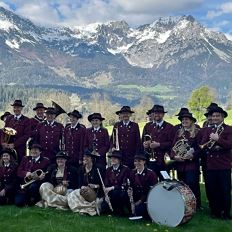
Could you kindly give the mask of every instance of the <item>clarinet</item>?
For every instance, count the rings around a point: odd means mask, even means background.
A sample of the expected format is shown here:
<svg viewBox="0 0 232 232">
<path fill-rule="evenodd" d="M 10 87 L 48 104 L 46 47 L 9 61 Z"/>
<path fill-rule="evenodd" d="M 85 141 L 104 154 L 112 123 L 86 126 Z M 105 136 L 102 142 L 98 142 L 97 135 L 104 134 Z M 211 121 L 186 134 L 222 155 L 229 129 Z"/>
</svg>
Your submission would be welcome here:
<svg viewBox="0 0 232 232">
<path fill-rule="evenodd" d="M 105 190 L 104 192 L 105 194 L 105 199 L 111 211 L 113 212 L 113 208 L 111 202 L 110 203 L 110 199 L 108 195 L 108 194 L 105 193 Z M 101 174 L 98 168 L 97 169 L 98 173 L 103 189 L 104 190 L 105 188 L 104 182 L 103 182 Z"/>
<path fill-rule="evenodd" d="M 131 206 L 131 211 L 134 216 L 135 214 L 135 205 L 133 196 L 133 192 L 131 196 L 129 196 L 129 194 L 128 194 L 130 202 Z M 131 189 L 132 191 L 132 187 L 131 187 L 129 178 L 127 178 L 127 181 L 128 189 Z"/>
</svg>

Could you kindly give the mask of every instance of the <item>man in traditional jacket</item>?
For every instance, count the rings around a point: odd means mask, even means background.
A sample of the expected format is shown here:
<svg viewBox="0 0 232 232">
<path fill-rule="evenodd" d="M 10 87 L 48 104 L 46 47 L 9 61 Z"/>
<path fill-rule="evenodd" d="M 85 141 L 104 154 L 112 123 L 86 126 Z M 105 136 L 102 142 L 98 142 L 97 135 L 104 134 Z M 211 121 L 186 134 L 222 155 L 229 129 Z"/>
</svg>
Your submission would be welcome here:
<svg viewBox="0 0 232 232">
<path fill-rule="evenodd" d="M 77 167 L 82 163 L 85 142 L 86 128 L 83 124 L 79 123 L 79 119 L 83 117 L 82 116 L 77 110 L 73 110 L 72 112 L 68 113 L 68 115 L 70 118 L 70 124 L 66 125 L 64 132 L 64 137 L 65 149 L 68 154 L 69 158 L 70 158 L 68 162 Z"/>
<path fill-rule="evenodd" d="M 62 149 L 61 146 L 63 142 L 62 138 L 64 129 L 62 124 L 55 121 L 56 116 L 56 112 L 57 113 L 55 109 L 51 107 L 48 107 L 46 111 L 46 120 L 41 123 L 38 124 L 36 128 L 35 137 L 35 141 L 40 144 L 43 148 L 43 155 L 49 158 L 51 162 L 54 162 L 56 153 L 61 149 Z"/>
<path fill-rule="evenodd" d="M 143 144 L 145 149 L 151 148 L 152 150 L 151 154 L 150 155 L 148 163 L 148 167 L 152 169 L 161 180 L 162 178 L 160 171 L 164 171 L 168 168 L 165 165 L 164 161 L 164 157 L 165 153 L 169 153 L 171 148 L 173 139 L 174 137 L 174 133 L 175 133 L 172 125 L 163 119 L 166 112 L 164 111 L 164 107 L 160 105 L 156 105 L 153 107 L 155 123 L 152 130 L 151 131 L 151 137 L 152 137 L 151 141 L 145 141 Z"/>
<path fill-rule="evenodd" d="M 117 140 L 118 142 L 120 152 L 121 150 L 122 156 L 122 164 L 128 166 L 129 168 L 133 168 L 134 166 L 133 158 L 135 154 L 141 150 L 141 143 L 139 127 L 138 123 L 132 122 L 130 119 L 133 113 L 134 113 L 129 106 L 123 106 L 120 110 L 115 113 L 120 116 L 122 120 L 114 125 L 113 132 L 111 138 L 111 148 L 113 149 L 117 149 Z M 116 130 L 118 131 L 116 134 Z"/>
<path fill-rule="evenodd" d="M 231 218 L 230 212 L 231 206 L 231 164 L 232 160 L 231 156 L 232 142 L 232 127 L 225 124 L 223 119 L 228 116 L 227 112 L 220 107 L 215 107 L 210 110 L 210 114 L 212 115 L 212 121 L 214 125 L 213 127 L 208 127 L 204 132 L 199 139 L 199 144 L 202 150 L 204 150 L 206 155 L 206 175 L 207 193 L 212 217 L 220 218 L 226 220 L 230 220 Z"/>
<path fill-rule="evenodd" d="M 6 120 L 5 123 L 5 127 L 9 127 L 14 129 L 18 132 L 17 133 L 14 137 L 13 142 L 8 144 L 4 143 L 2 143 L 3 148 L 15 149 L 17 151 L 19 163 L 21 161 L 26 152 L 26 143 L 29 137 L 31 132 L 30 127 L 30 119 L 22 114 L 22 110 L 24 106 L 21 100 L 15 100 L 13 104 L 12 103 L 14 115 L 9 115 Z"/>
</svg>

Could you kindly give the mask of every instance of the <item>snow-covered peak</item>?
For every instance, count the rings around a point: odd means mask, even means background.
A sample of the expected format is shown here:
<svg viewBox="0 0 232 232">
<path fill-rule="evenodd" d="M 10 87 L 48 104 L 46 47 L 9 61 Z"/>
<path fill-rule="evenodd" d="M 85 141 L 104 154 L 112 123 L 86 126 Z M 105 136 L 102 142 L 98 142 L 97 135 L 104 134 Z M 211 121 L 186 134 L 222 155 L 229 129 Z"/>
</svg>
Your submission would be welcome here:
<svg viewBox="0 0 232 232">
<path fill-rule="evenodd" d="M 0 30 L 4 30 L 8 32 L 11 30 L 9 29 L 15 29 L 19 30 L 19 28 L 15 25 L 9 21 L 0 19 Z"/>
</svg>

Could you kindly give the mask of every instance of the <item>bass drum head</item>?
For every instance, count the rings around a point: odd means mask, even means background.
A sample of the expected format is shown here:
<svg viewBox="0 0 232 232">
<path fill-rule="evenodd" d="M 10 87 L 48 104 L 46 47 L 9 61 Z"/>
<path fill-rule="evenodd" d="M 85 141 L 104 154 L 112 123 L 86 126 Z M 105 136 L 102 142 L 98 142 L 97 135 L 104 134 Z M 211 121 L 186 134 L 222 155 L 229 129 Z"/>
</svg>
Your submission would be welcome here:
<svg viewBox="0 0 232 232">
<path fill-rule="evenodd" d="M 179 225 L 184 217 L 185 215 L 185 203 L 183 198 L 181 194 L 176 187 L 169 191 L 163 188 L 163 186 L 162 182 L 158 184 L 152 189 L 151 189 L 148 195 L 147 203 L 147 207 L 148 213 L 151 218 L 155 223 L 171 227 L 175 227 Z"/>
</svg>

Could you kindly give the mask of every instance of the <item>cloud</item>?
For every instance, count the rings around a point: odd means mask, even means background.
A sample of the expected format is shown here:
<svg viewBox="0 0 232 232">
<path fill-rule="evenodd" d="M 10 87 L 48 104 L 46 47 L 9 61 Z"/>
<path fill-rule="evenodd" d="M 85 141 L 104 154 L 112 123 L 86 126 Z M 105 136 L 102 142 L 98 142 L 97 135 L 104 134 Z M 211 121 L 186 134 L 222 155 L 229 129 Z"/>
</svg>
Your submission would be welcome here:
<svg viewBox="0 0 232 232">
<path fill-rule="evenodd" d="M 224 3 L 218 6 L 216 10 L 214 10 L 208 11 L 207 16 L 208 19 L 213 19 L 213 18 L 221 16 L 225 14 L 229 14 L 232 13 L 232 2 L 227 2 L 225 3 Z"/>
<path fill-rule="evenodd" d="M 5 9 L 10 10 L 10 6 L 4 2 L 0 2 L 0 7 L 4 7 Z"/>
<path fill-rule="evenodd" d="M 6 1 L 9 2 L 15 6 L 15 11 L 16 13 L 28 18 L 37 23 L 48 24 L 64 25 L 68 26 L 81 25 L 98 22 L 104 22 L 114 20 L 124 20 L 133 26 L 151 22 L 160 16 L 168 16 L 178 14 L 195 9 L 203 4 L 203 0 L 161 0 L 10 0 Z"/>
</svg>

